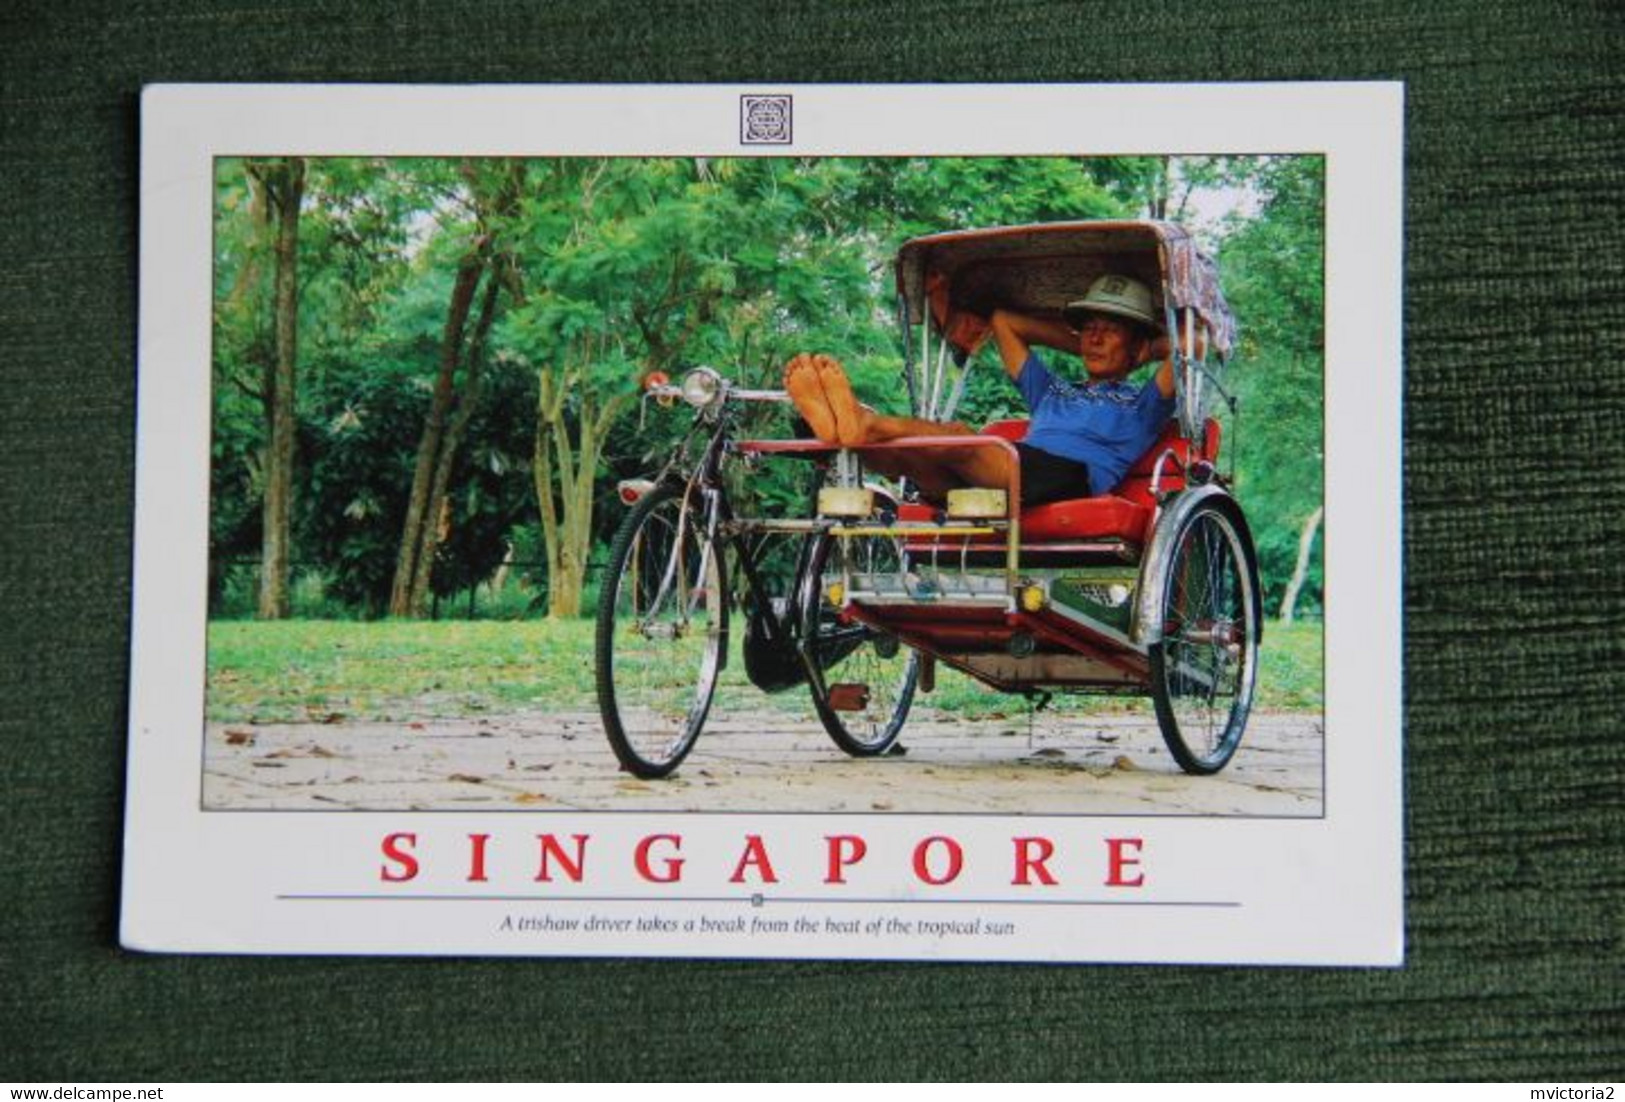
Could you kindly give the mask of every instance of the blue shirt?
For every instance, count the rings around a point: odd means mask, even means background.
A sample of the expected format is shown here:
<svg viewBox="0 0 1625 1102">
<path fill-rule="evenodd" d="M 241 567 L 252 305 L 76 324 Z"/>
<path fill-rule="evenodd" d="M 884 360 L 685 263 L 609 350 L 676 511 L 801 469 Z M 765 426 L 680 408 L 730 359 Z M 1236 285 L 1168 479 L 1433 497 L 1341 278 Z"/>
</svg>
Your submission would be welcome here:
<svg viewBox="0 0 1625 1102">
<path fill-rule="evenodd" d="M 1015 380 L 1032 415 L 1025 442 L 1038 449 L 1082 463 L 1088 468 L 1091 494 L 1109 494 L 1132 464 L 1150 448 L 1174 410 L 1174 399 L 1163 397 L 1154 382 L 1139 386 L 1123 381 L 1071 383 L 1054 376 L 1035 352 L 1030 352 Z"/>
</svg>

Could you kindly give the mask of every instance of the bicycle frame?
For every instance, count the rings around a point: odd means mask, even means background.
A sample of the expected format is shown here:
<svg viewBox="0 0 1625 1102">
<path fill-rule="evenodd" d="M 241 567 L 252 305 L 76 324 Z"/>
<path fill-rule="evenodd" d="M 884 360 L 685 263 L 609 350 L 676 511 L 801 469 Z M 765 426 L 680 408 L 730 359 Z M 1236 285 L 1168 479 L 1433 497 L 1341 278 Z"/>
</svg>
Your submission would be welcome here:
<svg viewBox="0 0 1625 1102">
<path fill-rule="evenodd" d="M 697 409 L 694 425 L 670 461 L 652 481 L 655 485 L 668 479 L 684 486 L 679 525 L 688 523 L 697 503 L 703 503 L 699 523 L 704 525 L 711 544 L 727 551 L 739 565 L 754 618 L 765 632 L 767 653 L 796 654 L 805 665 L 809 660 L 796 629 L 805 600 L 818 600 L 817 579 L 808 580 L 813 551 L 811 539 L 802 542 L 786 593 L 778 594 L 763 576 L 751 535 L 816 535 L 833 527 L 832 522 L 822 520 L 742 518 L 735 515 L 725 483 L 723 469 L 728 456 L 753 454 L 733 441 L 728 401 L 788 402 L 785 392 L 724 387 L 711 406 Z M 709 436 L 693 464 L 683 463 L 698 429 L 709 429 Z M 753 679 L 763 688 L 774 692 L 800 683 L 800 679 L 776 679 L 765 685 L 753 671 Z M 657 386 L 650 388 L 649 395 L 661 399 L 679 388 Z"/>
</svg>

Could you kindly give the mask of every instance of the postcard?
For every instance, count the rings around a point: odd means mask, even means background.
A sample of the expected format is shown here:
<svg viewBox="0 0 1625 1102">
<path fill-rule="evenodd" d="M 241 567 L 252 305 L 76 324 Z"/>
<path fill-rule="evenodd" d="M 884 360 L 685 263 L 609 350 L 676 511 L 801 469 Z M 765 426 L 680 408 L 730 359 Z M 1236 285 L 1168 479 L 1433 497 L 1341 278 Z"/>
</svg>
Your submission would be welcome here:
<svg viewBox="0 0 1625 1102">
<path fill-rule="evenodd" d="M 1402 86 L 1329 83 L 1212 85 L 149 86 L 142 107 L 137 513 L 122 944 L 147 952 L 882 959 L 1398 966 L 1403 960 L 1401 717 Z"/>
</svg>

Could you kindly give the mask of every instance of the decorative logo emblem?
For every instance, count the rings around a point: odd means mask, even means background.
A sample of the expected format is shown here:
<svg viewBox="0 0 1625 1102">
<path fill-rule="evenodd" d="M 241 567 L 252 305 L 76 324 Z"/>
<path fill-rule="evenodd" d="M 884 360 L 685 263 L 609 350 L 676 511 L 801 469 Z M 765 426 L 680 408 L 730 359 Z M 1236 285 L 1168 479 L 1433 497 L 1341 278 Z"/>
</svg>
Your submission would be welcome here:
<svg viewBox="0 0 1625 1102">
<path fill-rule="evenodd" d="M 768 144 L 789 145 L 792 141 L 792 97 L 788 95 L 743 95 L 741 99 L 741 144 L 749 145 Z"/>
</svg>

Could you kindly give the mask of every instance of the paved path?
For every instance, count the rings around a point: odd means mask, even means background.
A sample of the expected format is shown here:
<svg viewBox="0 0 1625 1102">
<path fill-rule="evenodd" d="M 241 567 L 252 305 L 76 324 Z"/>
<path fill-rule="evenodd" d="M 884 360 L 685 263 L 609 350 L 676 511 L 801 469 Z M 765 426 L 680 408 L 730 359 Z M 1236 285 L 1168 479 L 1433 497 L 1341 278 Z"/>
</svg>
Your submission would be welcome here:
<svg viewBox="0 0 1625 1102">
<path fill-rule="evenodd" d="M 1037 715 L 1029 732 L 1026 714 L 1002 720 L 956 721 L 919 708 L 902 735 L 906 755 L 862 760 L 847 758 L 814 722 L 766 710 L 712 716 L 694 751 L 674 778 L 646 783 L 619 771 L 595 713 L 529 714 L 396 723 L 210 724 L 206 736 L 204 804 L 209 809 L 343 809 L 902 812 L 1079 814 L 1187 814 L 1317 816 L 1322 812 L 1323 725 L 1318 714 L 1258 714 L 1251 719 L 1244 743 L 1228 767 L 1215 777 L 1188 777 L 1177 769 L 1148 715 Z"/>
</svg>

